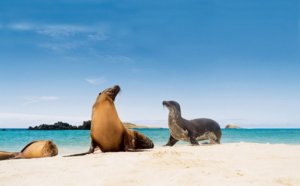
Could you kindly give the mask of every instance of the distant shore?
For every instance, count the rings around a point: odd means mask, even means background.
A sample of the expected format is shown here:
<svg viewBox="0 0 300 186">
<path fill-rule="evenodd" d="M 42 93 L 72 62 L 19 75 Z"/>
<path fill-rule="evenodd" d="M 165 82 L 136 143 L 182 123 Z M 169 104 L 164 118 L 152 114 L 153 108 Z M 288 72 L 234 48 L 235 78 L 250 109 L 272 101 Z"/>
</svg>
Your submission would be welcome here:
<svg viewBox="0 0 300 186">
<path fill-rule="evenodd" d="M 28 127 L 28 130 L 90 130 L 91 126 L 91 122 L 90 120 L 88 121 L 84 121 L 83 124 L 78 126 L 72 125 L 68 123 L 62 122 L 60 121 L 53 124 L 42 124 L 32 127 L 33 126 Z M 152 127 L 141 125 L 137 125 L 132 123 L 126 122 L 123 123 L 126 128 L 132 129 L 137 128 L 135 129 L 150 128 L 154 128 L 156 127 Z"/>
</svg>

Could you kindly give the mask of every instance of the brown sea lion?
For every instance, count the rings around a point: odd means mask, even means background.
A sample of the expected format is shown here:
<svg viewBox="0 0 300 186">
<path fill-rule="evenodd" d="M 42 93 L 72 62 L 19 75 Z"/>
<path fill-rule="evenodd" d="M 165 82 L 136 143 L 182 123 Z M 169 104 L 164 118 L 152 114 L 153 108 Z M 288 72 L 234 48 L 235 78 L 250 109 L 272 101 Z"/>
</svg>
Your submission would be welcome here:
<svg viewBox="0 0 300 186">
<path fill-rule="evenodd" d="M 107 152 L 128 151 L 138 149 L 142 149 L 153 148 L 154 146 L 153 142 L 147 137 L 139 132 L 127 129 L 122 123 L 117 113 L 114 103 L 115 98 L 120 91 L 120 87 L 117 85 L 110 88 L 106 89 L 99 94 L 94 105 L 93 106 L 92 111 L 91 130 L 90 134 L 91 138 L 91 145 L 89 151 L 85 153 L 70 155 L 68 156 L 75 156 L 88 154 L 94 152 L 95 148 L 99 147 L 102 152 Z"/>
<path fill-rule="evenodd" d="M 0 160 L 11 159 L 19 159 L 38 158 L 55 156 L 58 154 L 58 150 L 56 145 L 51 141 L 46 140 L 42 140 L 40 141 L 33 141 L 26 145 L 21 151 L 22 152 L 10 152 L 0 151 Z"/>
</svg>

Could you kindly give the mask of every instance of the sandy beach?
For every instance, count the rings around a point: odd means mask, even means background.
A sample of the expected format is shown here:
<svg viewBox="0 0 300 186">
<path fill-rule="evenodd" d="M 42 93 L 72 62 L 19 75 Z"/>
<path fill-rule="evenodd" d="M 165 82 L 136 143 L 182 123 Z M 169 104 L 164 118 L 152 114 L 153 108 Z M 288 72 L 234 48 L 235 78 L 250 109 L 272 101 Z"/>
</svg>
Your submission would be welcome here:
<svg viewBox="0 0 300 186">
<path fill-rule="evenodd" d="M 97 153 L 79 157 L 64 157 L 58 156 L 51 158 L 0 161 L 0 184 L 2 185 L 123 185 L 188 185 L 268 185 L 272 186 L 281 185 L 300 185 L 300 145 L 266 144 L 244 143 L 234 143 L 230 144 L 194 146 L 182 145 L 171 147 L 156 147 L 152 150 L 141 152 Z"/>
</svg>

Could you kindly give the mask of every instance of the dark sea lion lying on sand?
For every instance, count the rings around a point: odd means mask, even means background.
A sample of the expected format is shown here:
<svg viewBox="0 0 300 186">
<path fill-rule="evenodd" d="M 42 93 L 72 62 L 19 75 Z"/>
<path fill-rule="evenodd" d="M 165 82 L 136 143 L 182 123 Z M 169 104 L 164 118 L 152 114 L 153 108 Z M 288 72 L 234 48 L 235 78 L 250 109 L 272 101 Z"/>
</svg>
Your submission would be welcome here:
<svg viewBox="0 0 300 186">
<path fill-rule="evenodd" d="M 127 129 L 122 123 L 119 117 L 115 107 L 114 102 L 115 98 L 120 91 L 120 87 L 117 85 L 102 91 L 98 96 L 92 110 L 91 131 L 90 135 L 91 137 L 91 145 L 89 151 L 85 153 L 70 155 L 68 156 L 75 156 L 88 154 L 94 152 L 95 148 L 99 147 L 102 152 L 108 152 L 127 151 L 139 149 L 144 149 L 153 148 L 154 146 L 153 142 L 147 137 L 139 132 Z"/>
<path fill-rule="evenodd" d="M 0 160 L 11 159 L 22 159 L 35 158 L 50 157 L 55 156 L 58 154 L 58 150 L 56 145 L 51 141 L 46 140 L 43 140 L 39 141 L 33 141 L 26 145 L 21 151 L 22 152 L 10 152 L 0 151 Z"/>
<path fill-rule="evenodd" d="M 197 119 L 191 120 L 187 120 L 181 117 L 181 113 L 180 106 L 177 102 L 173 101 L 163 101 L 163 105 L 169 109 L 169 117 L 168 122 L 170 133 L 169 141 L 165 146 L 173 146 L 177 141 L 181 140 L 190 142 L 193 145 L 199 145 L 198 141 L 203 140 L 210 140 L 210 144 L 219 144 L 222 135 L 220 125 L 215 121 L 210 119 L 204 118 Z"/>
</svg>

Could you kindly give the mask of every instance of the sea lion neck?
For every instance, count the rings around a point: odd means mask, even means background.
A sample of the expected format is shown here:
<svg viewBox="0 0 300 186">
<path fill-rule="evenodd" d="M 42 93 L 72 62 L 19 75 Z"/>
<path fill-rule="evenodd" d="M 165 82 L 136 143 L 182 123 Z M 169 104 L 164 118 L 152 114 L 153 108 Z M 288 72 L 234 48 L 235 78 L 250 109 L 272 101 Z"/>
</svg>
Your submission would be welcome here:
<svg viewBox="0 0 300 186">
<path fill-rule="evenodd" d="M 109 104 L 114 104 L 114 100 L 109 96 L 104 94 L 102 94 L 98 96 L 96 100 L 95 105 L 102 103 Z"/>
<path fill-rule="evenodd" d="M 174 125 L 172 126 L 176 125 L 181 126 L 181 121 L 182 119 L 180 110 L 174 108 L 170 108 L 169 111 L 169 125 Z"/>
<path fill-rule="evenodd" d="M 181 119 L 181 113 L 180 109 L 176 109 L 175 107 L 169 107 L 169 117 L 176 118 L 177 119 Z"/>
</svg>

